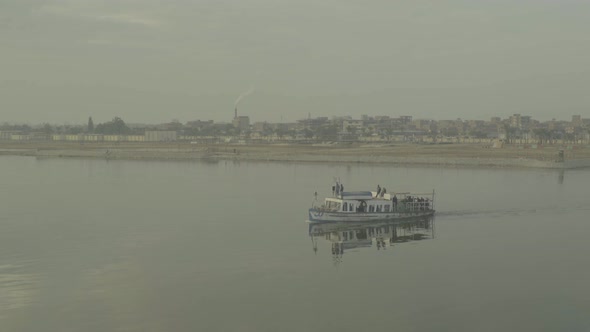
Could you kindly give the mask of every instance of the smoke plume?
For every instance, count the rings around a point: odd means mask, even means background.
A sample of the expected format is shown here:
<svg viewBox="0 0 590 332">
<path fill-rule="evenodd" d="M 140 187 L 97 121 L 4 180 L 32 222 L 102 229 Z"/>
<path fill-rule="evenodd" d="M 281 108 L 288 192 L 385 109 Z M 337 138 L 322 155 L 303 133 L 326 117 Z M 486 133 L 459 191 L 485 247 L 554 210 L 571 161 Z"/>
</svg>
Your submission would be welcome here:
<svg viewBox="0 0 590 332">
<path fill-rule="evenodd" d="M 234 104 L 235 107 L 237 107 L 237 106 L 242 99 L 247 96 L 254 92 L 254 90 L 255 89 L 251 88 L 249 90 L 241 94 L 236 100 Z"/>
</svg>

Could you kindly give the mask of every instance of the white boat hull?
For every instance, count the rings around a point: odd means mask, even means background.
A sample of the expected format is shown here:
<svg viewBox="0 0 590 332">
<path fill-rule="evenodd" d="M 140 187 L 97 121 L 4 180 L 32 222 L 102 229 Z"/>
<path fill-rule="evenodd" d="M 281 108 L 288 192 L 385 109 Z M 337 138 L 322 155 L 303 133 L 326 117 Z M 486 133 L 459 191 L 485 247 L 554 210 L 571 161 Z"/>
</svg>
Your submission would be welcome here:
<svg viewBox="0 0 590 332">
<path fill-rule="evenodd" d="M 414 211 L 392 212 L 331 212 L 313 208 L 309 210 L 309 222 L 315 223 L 318 222 L 335 222 L 346 221 L 357 222 L 387 220 L 393 220 L 413 218 L 425 217 L 434 215 L 435 210 L 420 210 Z"/>
</svg>

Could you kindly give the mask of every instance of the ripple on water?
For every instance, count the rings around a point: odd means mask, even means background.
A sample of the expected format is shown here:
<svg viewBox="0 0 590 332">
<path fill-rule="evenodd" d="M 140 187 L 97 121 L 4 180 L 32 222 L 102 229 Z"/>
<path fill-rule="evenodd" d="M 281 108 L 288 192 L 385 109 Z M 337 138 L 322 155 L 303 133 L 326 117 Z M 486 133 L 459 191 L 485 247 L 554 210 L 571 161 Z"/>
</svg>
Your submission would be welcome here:
<svg viewBox="0 0 590 332">
<path fill-rule="evenodd" d="M 33 274 L 24 273 L 20 272 L 22 266 L 8 265 L 0 265 L 0 319 L 4 317 L 8 311 L 26 307 L 32 304 L 38 289 L 39 278 Z"/>
</svg>

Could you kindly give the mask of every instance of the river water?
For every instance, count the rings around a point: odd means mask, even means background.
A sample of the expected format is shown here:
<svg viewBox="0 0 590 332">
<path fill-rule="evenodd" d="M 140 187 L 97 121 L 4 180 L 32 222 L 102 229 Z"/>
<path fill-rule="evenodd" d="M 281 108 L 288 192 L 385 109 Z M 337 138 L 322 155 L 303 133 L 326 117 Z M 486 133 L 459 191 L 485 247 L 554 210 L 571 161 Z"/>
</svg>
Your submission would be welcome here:
<svg viewBox="0 0 590 332">
<path fill-rule="evenodd" d="M 590 259 L 590 232 L 588 187 L 590 170 L 576 170 L 563 172 L 542 170 L 405 168 L 378 166 L 224 162 L 216 163 L 42 159 L 0 156 L 2 212 L 0 216 L 0 331 L 371 331 L 590 331 Z M 338 176 L 347 190 L 374 190 L 378 184 L 390 191 L 436 192 L 437 218 L 423 223 L 372 228 L 365 240 L 333 249 L 337 232 L 321 230 L 311 237 L 306 218 L 316 190 L 320 197 L 331 193 L 332 178 Z M 392 239 L 389 232 L 396 229 L 398 239 Z"/>
</svg>

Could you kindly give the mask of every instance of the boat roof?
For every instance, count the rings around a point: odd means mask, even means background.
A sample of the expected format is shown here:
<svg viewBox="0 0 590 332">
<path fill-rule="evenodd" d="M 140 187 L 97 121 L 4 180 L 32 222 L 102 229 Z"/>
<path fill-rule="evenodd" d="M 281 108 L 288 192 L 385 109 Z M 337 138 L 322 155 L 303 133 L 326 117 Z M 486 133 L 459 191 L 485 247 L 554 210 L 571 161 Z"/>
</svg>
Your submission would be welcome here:
<svg viewBox="0 0 590 332">
<path fill-rule="evenodd" d="M 373 195 L 370 191 L 356 191 L 352 192 L 342 192 L 341 195 L 342 199 L 370 199 L 374 196 Z"/>
</svg>

